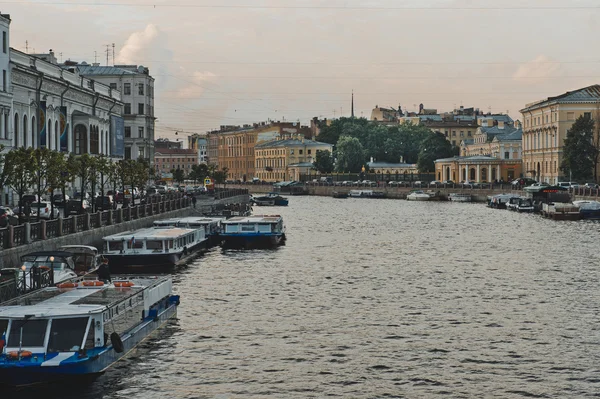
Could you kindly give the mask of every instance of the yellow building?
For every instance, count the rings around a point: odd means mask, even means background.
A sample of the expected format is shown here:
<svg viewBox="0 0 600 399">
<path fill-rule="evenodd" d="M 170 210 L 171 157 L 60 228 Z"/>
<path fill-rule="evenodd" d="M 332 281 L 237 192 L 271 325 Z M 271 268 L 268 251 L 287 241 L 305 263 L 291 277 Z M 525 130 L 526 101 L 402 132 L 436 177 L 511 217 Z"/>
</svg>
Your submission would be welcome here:
<svg viewBox="0 0 600 399">
<path fill-rule="evenodd" d="M 416 164 L 396 163 L 378 162 L 374 162 L 371 158 L 371 162 L 366 163 L 369 167 L 369 172 L 372 173 L 387 175 L 401 175 L 418 174 L 419 172 Z"/>
<path fill-rule="evenodd" d="M 436 179 L 441 181 L 450 180 L 457 182 L 479 182 L 481 183 L 499 181 L 509 182 L 522 174 L 522 164 L 521 159 L 502 159 L 494 157 L 477 155 L 464 157 L 458 156 L 450 158 L 435 160 L 435 171 Z"/>
<path fill-rule="evenodd" d="M 377 106 L 372 110 L 371 117 L 370 121 L 397 122 L 398 120 L 398 111 L 392 108 L 385 108 Z"/>
<path fill-rule="evenodd" d="M 524 129 L 523 138 L 523 159 L 525 176 L 553 184 L 563 180 L 570 180 L 563 176 L 560 167 L 563 155 L 563 147 L 567 132 L 571 127 L 577 118 L 588 113 L 592 118 L 600 109 L 600 84 L 587 87 L 543 100 L 528 104 L 521 111 Z"/>
<path fill-rule="evenodd" d="M 521 159 L 522 155 L 522 138 L 523 132 L 518 122 L 516 127 L 499 125 L 491 127 L 479 127 L 472 138 L 461 141 L 460 148 L 460 155 L 464 156 L 485 155 L 503 159 Z"/>
<path fill-rule="evenodd" d="M 307 173 L 311 168 L 316 156 L 317 151 L 327 151 L 332 152 L 333 145 L 306 139 L 304 136 L 296 134 L 285 134 L 272 141 L 257 143 L 255 148 L 256 164 L 256 169 L 255 176 L 262 180 L 269 181 L 299 181 L 301 174 Z"/>
</svg>

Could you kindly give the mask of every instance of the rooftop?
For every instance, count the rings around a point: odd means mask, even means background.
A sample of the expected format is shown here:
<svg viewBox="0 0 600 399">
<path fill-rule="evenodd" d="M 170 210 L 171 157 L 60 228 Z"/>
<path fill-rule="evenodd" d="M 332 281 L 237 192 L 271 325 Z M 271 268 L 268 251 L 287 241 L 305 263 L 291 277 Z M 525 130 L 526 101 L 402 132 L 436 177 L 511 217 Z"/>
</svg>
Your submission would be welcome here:
<svg viewBox="0 0 600 399">
<path fill-rule="evenodd" d="M 156 148 L 155 151 L 155 155 L 197 155 L 197 150 L 192 149 L 172 148 Z"/>
<path fill-rule="evenodd" d="M 328 146 L 332 147 L 332 145 L 327 143 L 319 142 L 308 139 L 290 138 L 292 139 L 283 139 L 264 142 L 255 145 L 256 149 L 266 148 L 291 147 L 301 147 L 324 146 Z"/>
<path fill-rule="evenodd" d="M 527 104 L 520 112 L 522 113 L 549 105 L 553 104 L 576 103 L 593 103 L 600 102 L 600 85 L 596 84 L 578 90 L 570 91 L 560 95 L 552 97 L 548 97 L 547 99 Z"/>
</svg>

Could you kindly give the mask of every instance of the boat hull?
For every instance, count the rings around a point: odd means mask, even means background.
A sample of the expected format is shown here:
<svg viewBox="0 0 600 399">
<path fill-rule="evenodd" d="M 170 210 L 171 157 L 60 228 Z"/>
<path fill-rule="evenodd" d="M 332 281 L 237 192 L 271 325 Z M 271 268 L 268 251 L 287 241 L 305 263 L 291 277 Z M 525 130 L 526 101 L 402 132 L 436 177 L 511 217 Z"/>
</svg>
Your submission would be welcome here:
<svg viewBox="0 0 600 399">
<path fill-rule="evenodd" d="M 0 386 L 12 388 L 20 388 L 69 379 L 71 381 L 75 378 L 92 378 L 102 373 L 117 361 L 125 356 L 141 342 L 170 319 L 177 315 L 177 304 L 173 303 L 153 319 L 147 318 L 130 332 L 121 336 L 124 349 L 123 353 L 117 353 L 110 344 L 100 352 L 90 357 L 82 358 L 76 362 L 42 367 L 39 363 L 29 366 L 22 361 L 17 367 L 6 364 L 0 365 Z"/>
<path fill-rule="evenodd" d="M 248 234 L 241 235 L 239 234 L 233 235 L 222 234 L 221 236 L 223 240 L 222 247 L 226 249 L 263 249 L 274 248 L 284 244 L 285 240 L 285 234 Z"/>
</svg>

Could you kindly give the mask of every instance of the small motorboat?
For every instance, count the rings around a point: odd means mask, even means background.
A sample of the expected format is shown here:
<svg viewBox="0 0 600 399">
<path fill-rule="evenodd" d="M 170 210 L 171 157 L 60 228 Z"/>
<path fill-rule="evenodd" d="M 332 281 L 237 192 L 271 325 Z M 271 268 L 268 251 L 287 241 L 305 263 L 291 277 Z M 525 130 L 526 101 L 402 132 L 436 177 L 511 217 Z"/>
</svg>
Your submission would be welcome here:
<svg viewBox="0 0 600 399">
<path fill-rule="evenodd" d="M 406 199 L 410 201 L 428 201 L 431 199 L 431 195 L 427 193 L 422 190 L 414 190 L 407 195 Z"/>
</svg>

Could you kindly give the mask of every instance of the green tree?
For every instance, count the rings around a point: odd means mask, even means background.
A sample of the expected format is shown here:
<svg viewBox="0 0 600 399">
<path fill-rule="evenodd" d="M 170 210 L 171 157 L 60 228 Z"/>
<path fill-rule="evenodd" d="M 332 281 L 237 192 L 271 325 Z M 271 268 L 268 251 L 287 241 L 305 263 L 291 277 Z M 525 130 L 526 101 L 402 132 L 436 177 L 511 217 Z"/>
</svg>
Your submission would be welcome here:
<svg viewBox="0 0 600 399">
<path fill-rule="evenodd" d="M 2 193 L 4 188 L 6 185 L 6 176 L 4 172 L 4 168 L 6 153 L 4 153 L 5 146 L 1 144 L 0 145 L 0 193 Z M 3 195 L 0 194 L 0 206 L 3 202 Z"/>
<path fill-rule="evenodd" d="M 80 179 L 80 197 L 81 201 L 80 206 L 80 212 L 83 213 L 83 202 L 86 196 L 86 188 L 93 178 L 94 179 L 93 175 L 96 170 L 95 162 L 95 158 L 86 153 L 77 156 L 73 159 L 74 165 L 74 176 Z M 92 191 L 92 202 L 94 194 Z"/>
<path fill-rule="evenodd" d="M 28 189 L 35 183 L 36 171 L 34 153 L 32 148 L 28 148 L 20 147 L 7 153 L 5 159 L 4 172 L 6 179 L 6 184 L 14 190 L 18 196 L 18 203 L 20 207 L 23 207 L 22 198 Z M 21 213 L 19 215 L 19 221 L 22 222 Z"/>
<path fill-rule="evenodd" d="M 193 180 L 195 185 L 198 181 L 202 182 L 206 177 L 210 175 L 210 171 L 208 165 L 204 164 L 195 164 L 197 165 L 192 165 L 192 170 L 189 175 L 188 177 L 192 180 Z"/>
<path fill-rule="evenodd" d="M 212 175 L 213 180 L 214 178 L 215 184 L 223 184 L 225 188 L 225 184 L 228 176 L 229 169 L 226 167 L 224 167 L 220 170 L 215 170 Z"/>
<path fill-rule="evenodd" d="M 315 160 L 313 163 L 314 168 L 321 173 L 329 173 L 333 172 L 334 168 L 334 160 L 331 152 L 326 150 L 317 150 Z"/>
<path fill-rule="evenodd" d="M 173 180 L 178 183 L 180 184 L 184 182 L 185 176 L 184 172 L 182 169 L 178 168 L 177 169 L 173 169 L 171 172 L 173 173 Z"/>
<path fill-rule="evenodd" d="M 363 166 L 365 159 L 365 152 L 363 146 L 357 138 L 345 136 L 341 136 L 337 145 L 337 153 L 336 170 L 339 172 L 346 172 L 359 173 Z"/>
<path fill-rule="evenodd" d="M 54 215 L 55 204 L 54 197 L 55 191 L 66 186 L 68 179 L 64 179 L 63 175 L 68 169 L 68 165 L 65 158 L 65 154 L 58 151 L 50 151 L 49 156 L 47 170 L 47 187 L 50 193 L 51 212 L 50 217 L 52 219 Z"/>
<path fill-rule="evenodd" d="M 563 159 L 559 168 L 566 174 L 577 180 L 586 180 L 594 177 L 594 163 L 597 156 L 598 149 L 594 146 L 594 122 L 590 116 L 584 114 L 578 118 L 567 132 L 563 148 Z"/>
<path fill-rule="evenodd" d="M 96 158 L 98 178 L 99 176 L 98 182 L 100 189 L 101 203 L 104 203 L 103 197 L 105 196 L 105 188 L 109 183 L 111 179 L 112 175 L 113 164 L 109 158 L 103 154 L 101 154 Z"/>
<path fill-rule="evenodd" d="M 33 149 L 33 157 L 35 162 L 36 174 L 36 180 L 35 184 L 36 188 L 36 193 L 37 197 L 41 200 L 42 196 L 46 193 L 46 189 L 48 188 L 48 177 L 49 163 L 51 160 L 52 155 L 51 154 L 52 151 L 45 147 Z M 41 201 L 37 201 L 37 211 L 38 219 L 40 213 L 41 205 Z"/>
<path fill-rule="evenodd" d="M 432 133 L 421 142 L 421 148 L 417 162 L 417 167 L 421 173 L 434 172 L 435 170 L 435 165 L 434 161 L 438 159 L 453 157 L 453 151 L 451 143 L 447 140 L 443 134 L 439 133 Z"/>
<path fill-rule="evenodd" d="M 134 187 L 137 187 L 139 192 L 146 187 L 153 171 L 149 162 L 148 158 L 137 158 L 139 159 L 132 164 L 133 171 L 132 169 L 132 204 L 135 205 Z"/>
</svg>

